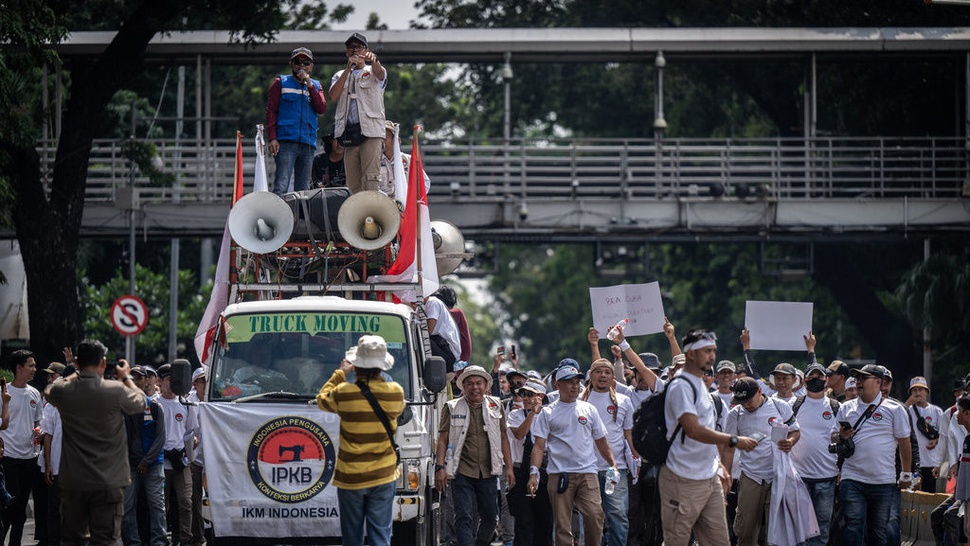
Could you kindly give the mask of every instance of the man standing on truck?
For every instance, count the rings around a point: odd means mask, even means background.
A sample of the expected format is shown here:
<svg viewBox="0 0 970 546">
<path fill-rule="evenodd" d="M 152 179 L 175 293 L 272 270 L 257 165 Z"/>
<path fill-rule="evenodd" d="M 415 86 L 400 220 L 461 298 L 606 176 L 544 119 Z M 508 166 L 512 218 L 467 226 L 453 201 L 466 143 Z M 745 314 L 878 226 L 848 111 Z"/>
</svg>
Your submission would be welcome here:
<svg viewBox="0 0 970 546">
<path fill-rule="evenodd" d="M 393 368 L 394 358 L 387 351 L 386 341 L 380 336 L 364 335 L 359 340 L 357 346 L 350 349 L 338 368 L 315 398 L 320 409 L 340 415 L 339 450 L 332 484 L 337 487 L 342 543 L 347 546 L 363 546 L 365 519 L 370 546 L 385 546 L 390 544 L 394 495 L 398 476 L 396 446 L 392 440 L 397 424 L 397 418 L 405 410 L 404 391 L 400 384 L 385 379 L 383 373 Z M 346 382 L 347 376 L 353 370 L 357 383 Z"/>
</svg>

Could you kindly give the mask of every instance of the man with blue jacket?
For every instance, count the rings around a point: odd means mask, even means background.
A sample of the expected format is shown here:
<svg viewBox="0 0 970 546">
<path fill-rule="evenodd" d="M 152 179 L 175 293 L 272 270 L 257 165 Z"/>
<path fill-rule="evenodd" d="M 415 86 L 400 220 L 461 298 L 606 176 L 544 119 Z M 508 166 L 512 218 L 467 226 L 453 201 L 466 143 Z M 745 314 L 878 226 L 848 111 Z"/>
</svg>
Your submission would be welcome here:
<svg viewBox="0 0 970 546">
<path fill-rule="evenodd" d="M 313 54 L 308 48 L 301 47 L 292 51 L 289 65 L 293 75 L 282 75 L 275 79 L 270 88 L 266 109 L 266 132 L 269 153 L 275 157 L 276 167 L 273 190 L 280 197 L 287 192 L 291 177 L 293 180 L 293 191 L 309 189 L 312 164 L 316 145 L 318 125 L 317 116 L 325 113 L 327 108 L 324 92 L 319 81 L 312 79 L 309 75 L 313 67 Z"/>
</svg>

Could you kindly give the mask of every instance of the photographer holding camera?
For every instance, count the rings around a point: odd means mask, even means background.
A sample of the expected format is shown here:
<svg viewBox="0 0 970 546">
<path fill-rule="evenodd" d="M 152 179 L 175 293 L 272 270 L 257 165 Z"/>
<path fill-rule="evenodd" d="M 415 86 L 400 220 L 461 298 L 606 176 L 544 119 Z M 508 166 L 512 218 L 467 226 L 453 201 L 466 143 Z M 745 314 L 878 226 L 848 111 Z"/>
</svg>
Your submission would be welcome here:
<svg viewBox="0 0 970 546">
<path fill-rule="evenodd" d="M 845 520 L 845 545 L 850 546 L 883 546 L 887 544 L 886 523 L 889 519 L 895 488 L 908 488 L 913 480 L 912 473 L 905 471 L 896 476 L 894 454 L 898 446 L 902 468 L 907 469 L 911 466 L 910 425 L 906 408 L 895 400 L 883 397 L 880 389 L 885 372 L 883 367 L 870 364 L 851 372 L 859 387 L 859 397 L 842 405 L 838 414 L 839 432 L 831 434 L 833 443 L 828 449 L 844 459 L 839 496 Z"/>
</svg>

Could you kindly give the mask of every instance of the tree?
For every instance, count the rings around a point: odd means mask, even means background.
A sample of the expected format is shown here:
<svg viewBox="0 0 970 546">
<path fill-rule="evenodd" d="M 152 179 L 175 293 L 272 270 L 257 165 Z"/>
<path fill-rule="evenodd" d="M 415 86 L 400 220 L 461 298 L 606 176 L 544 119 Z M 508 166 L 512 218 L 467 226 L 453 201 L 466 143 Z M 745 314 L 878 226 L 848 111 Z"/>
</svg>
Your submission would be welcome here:
<svg viewBox="0 0 970 546">
<path fill-rule="evenodd" d="M 204 20 L 214 28 L 236 29 L 235 39 L 250 41 L 267 40 L 284 23 L 283 8 L 297 4 L 295 0 L 282 3 L 264 0 L 152 1 L 131 1 L 120 6 L 110 2 L 90 2 L 81 7 L 57 0 L 23 0 L 3 9 L 0 39 L 9 44 L 3 50 L 4 65 L 0 102 L 7 109 L 0 141 L 0 169 L 16 195 L 13 217 L 26 269 L 29 292 L 31 343 L 41 362 L 58 356 L 61 347 L 77 342 L 82 334 L 77 285 L 75 278 L 79 228 L 83 212 L 87 170 L 92 141 L 99 130 L 108 105 L 115 93 L 144 70 L 142 61 L 148 42 L 158 33 L 181 28 L 183 21 Z M 70 87 L 52 174 L 42 176 L 35 144 L 44 113 L 38 111 L 37 98 L 41 97 L 38 61 L 51 60 L 50 44 L 62 40 L 66 28 L 81 29 L 101 25 L 119 29 L 108 48 L 97 58 L 77 58 L 66 64 L 70 74 Z"/>
<path fill-rule="evenodd" d="M 145 303 L 149 311 L 148 326 L 136 338 L 134 363 L 158 366 L 166 361 L 168 353 L 169 305 L 169 279 L 167 274 L 156 273 L 139 264 L 136 268 L 136 280 L 139 296 Z M 111 280 L 102 285 L 91 284 L 87 278 L 82 278 L 82 322 L 85 335 L 100 340 L 115 353 L 116 358 L 124 357 L 125 338 L 116 332 L 111 325 L 110 314 L 113 300 L 128 293 L 128 283 L 127 272 L 119 269 Z M 203 314 L 207 299 L 195 296 L 191 291 L 182 291 L 178 298 L 176 342 L 185 347 L 186 358 L 194 355 L 194 339 L 198 318 Z M 197 285 L 197 280 L 192 272 L 179 271 L 179 287 Z"/>
</svg>

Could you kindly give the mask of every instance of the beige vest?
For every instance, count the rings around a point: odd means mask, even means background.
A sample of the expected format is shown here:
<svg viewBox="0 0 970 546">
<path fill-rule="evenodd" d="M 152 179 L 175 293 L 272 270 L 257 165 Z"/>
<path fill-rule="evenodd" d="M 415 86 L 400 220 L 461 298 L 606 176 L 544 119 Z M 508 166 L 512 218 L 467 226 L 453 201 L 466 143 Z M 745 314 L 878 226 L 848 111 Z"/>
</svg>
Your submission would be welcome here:
<svg viewBox="0 0 970 546">
<path fill-rule="evenodd" d="M 465 398 L 461 397 L 447 402 L 450 410 L 449 438 L 452 448 L 452 457 L 445 462 L 447 478 L 454 479 L 458 468 L 465 439 L 467 435 L 468 415 L 470 409 Z M 491 396 L 485 396 L 482 405 L 484 426 L 488 438 L 491 457 L 491 475 L 496 476 L 502 475 L 504 460 L 501 449 L 501 430 L 502 406 L 499 399 Z"/>
<path fill-rule="evenodd" d="M 334 134 L 339 137 L 344 131 L 350 107 L 350 92 L 355 91 L 356 99 L 362 134 L 368 137 L 385 138 L 385 128 L 384 89 L 373 72 L 373 66 L 367 65 L 359 75 L 355 76 L 353 72 L 349 75 L 338 103 L 335 115 L 335 126 Z M 337 72 L 338 80 L 344 71 Z M 388 76 L 385 68 L 385 83 Z"/>
</svg>

